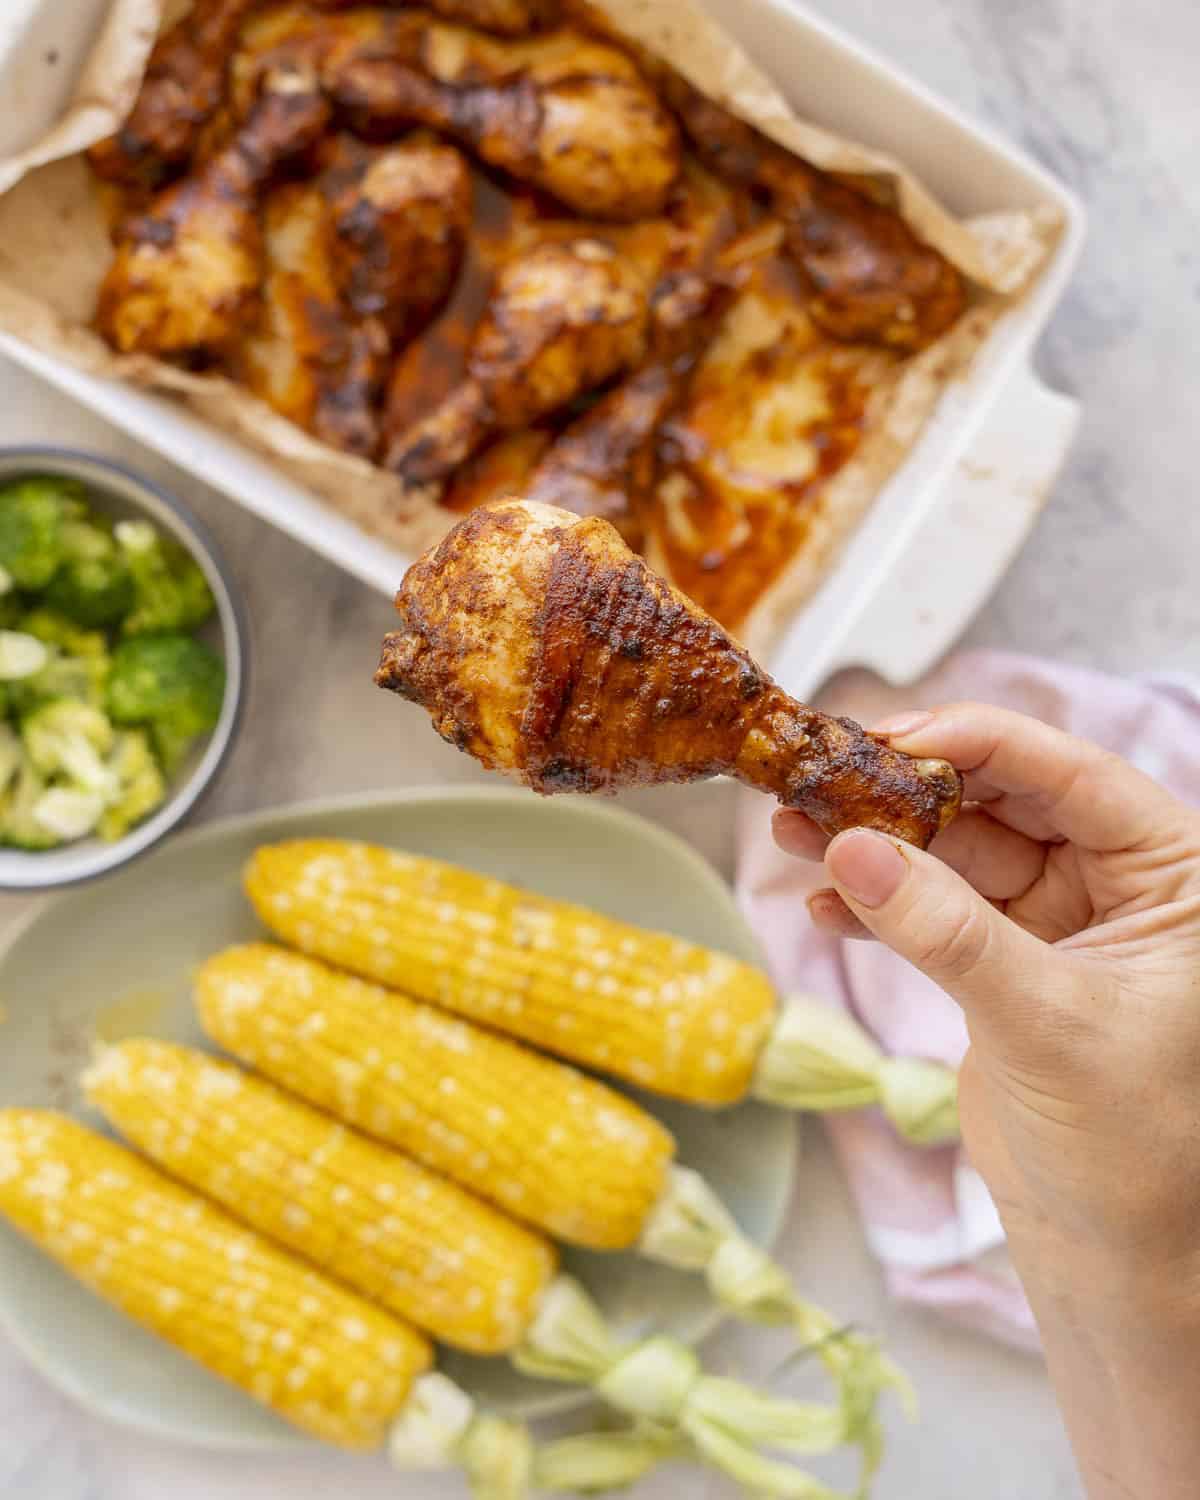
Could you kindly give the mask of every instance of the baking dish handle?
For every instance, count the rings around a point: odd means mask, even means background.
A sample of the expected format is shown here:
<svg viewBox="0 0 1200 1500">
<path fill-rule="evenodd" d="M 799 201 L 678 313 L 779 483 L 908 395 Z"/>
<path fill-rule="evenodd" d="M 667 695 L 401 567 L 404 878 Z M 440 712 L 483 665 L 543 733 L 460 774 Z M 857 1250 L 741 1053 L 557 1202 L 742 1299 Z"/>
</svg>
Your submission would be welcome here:
<svg viewBox="0 0 1200 1500">
<path fill-rule="evenodd" d="M 857 666 L 868 668 L 896 686 L 919 679 L 952 646 L 1001 580 L 1035 523 L 1070 446 L 1081 413 L 1078 402 L 1047 387 L 1024 363 L 1017 368 L 965 452 L 946 478 L 942 491 L 891 571 L 884 589 L 872 597 L 841 643 L 831 668 Z"/>
</svg>

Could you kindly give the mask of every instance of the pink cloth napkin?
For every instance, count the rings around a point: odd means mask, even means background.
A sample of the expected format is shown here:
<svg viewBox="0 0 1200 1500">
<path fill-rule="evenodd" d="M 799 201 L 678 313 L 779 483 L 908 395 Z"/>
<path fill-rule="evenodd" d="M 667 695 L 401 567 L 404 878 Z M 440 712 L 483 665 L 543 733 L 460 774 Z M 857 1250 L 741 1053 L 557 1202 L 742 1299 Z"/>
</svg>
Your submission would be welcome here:
<svg viewBox="0 0 1200 1500">
<path fill-rule="evenodd" d="M 876 1109 L 826 1117 L 825 1123 L 849 1180 L 870 1246 L 884 1268 L 888 1289 L 898 1298 L 925 1305 L 1016 1346 L 1037 1350 L 1036 1326 L 1004 1249 L 1003 1231 L 986 1188 L 959 1148 L 920 1149 L 906 1144 Z M 865 673 L 846 674 L 832 685 L 821 706 L 869 722 L 887 712 L 965 699 L 983 700 L 1017 709 L 1113 749 L 1188 801 L 1200 801 L 1200 689 L 1179 678 L 1124 679 L 999 652 L 957 654 L 915 688 L 893 690 Z M 804 897 L 823 882 L 819 868 L 781 854 L 772 841 L 768 800 L 748 793 L 741 806 L 737 893 L 764 950 L 775 982 L 783 992 L 805 992 L 851 1012 L 888 1052 L 960 1063 L 966 1044 L 965 1028 L 955 1003 L 922 975 L 878 944 L 834 940 L 816 931 L 806 917 Z"/>
</svg>

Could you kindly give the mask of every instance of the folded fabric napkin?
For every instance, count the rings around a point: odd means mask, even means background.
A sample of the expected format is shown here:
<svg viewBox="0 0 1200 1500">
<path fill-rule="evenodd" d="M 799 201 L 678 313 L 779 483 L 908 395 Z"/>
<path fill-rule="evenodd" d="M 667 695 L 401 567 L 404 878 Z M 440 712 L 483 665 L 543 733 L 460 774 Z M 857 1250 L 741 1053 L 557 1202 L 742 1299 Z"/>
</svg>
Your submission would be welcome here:
<svg viewBox="0 0 1200 1500">
<path fill-rule="evenodd" d="M 906 1144 L 877 1108 L 827 1116 L 825 1122 L 856 1199 L 869 1245 L 884 1267 L 888 1289 L 899 1298 L 931 1307 L 1020 1348 L 1038 1349 L 1036 1326 L 1005 1251 L 1003 1230 L 987 1189 L 958 1146 L 923 1148 Z M 1019 710 L 1117 751 L 1185 800 L 1200 801 L 1200 689 L 1185 680 L 1163 677 L 1128 680 L 1000 652 L 983 651 L 957 654 L 917 686 L 897 691 L 865 673 L 845 673 L 822 699 L 822 708 L 870 723 L 888 712 L 966 699 L 987 701 Z M 737 891 L 741 905 L 766 954 L 773 979 L 783 993 L 804 993 L 851 1013 L 889 1054 L 931 1059 L 958 1066 L 968 1042 L 958 1006 L 922 975 L 877 943 L 840 941 L 818 932 L 807 919 L 806 895 L 826 882 L 819 867 L 782 854 L 772 842 L 768 800 L 747 792 L 740 807 Z"/>
</svg>

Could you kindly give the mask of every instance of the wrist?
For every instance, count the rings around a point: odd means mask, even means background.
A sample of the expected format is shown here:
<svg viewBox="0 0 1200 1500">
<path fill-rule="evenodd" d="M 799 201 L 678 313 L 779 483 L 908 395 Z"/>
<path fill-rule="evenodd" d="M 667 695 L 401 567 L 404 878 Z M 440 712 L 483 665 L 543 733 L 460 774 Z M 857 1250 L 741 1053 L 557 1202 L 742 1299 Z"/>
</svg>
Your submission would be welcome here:
<svg viewBox="0 0 1200 1500">
<path fill-rule="evenodd" d="M 1193 1420 L 1194 1392 L 1200 1388 L 1200 1264 L 1171 1266 L 1165 1258 L 1044 1239 L 1012 1242 L 1010 1246 L 1037 1322 L 1050 1375 L 1078 1459 L 1087 1495 L 1095 1500 L 1195 1500 L 1195 1475 L 1200 1465 L 1200 1430 Z"/>
<path fill-rule="evenodd" d="M 1098 1243 L 1044 1230 L 1032 1235 L 1008 1233 L 1011 1256 L 1045 1337 L 1049 1322 L 1064 1330 L 1087 1329 L 1089 1343 L 1116 1341 L 1123 1350 L 1144 1340 L 1172 1342 L 1176 1339 L 1200 1340 L 1200 1244 L 1181 1257 L 1161 1252 L 1157 1246 Z"/>
</svg>

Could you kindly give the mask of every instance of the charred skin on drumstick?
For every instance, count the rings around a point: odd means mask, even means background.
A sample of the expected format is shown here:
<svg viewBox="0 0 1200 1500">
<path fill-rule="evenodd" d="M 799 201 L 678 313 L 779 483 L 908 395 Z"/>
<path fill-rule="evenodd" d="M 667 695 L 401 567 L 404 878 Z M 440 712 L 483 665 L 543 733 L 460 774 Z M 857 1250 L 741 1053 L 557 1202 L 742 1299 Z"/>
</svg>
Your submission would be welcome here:
<svg viewBox="0 0 1200 1500">
<path fill-rule="evenodd" d="M 489 767 L 507 772 L 539 792 L 589 792 L 729 775 L 803 812 L 828 833 L 865 825 L 925 847 L 954 816 L 961 802 L 961 779 L 948 762 L 907 758 L 851 721 L 827 716 L 786 695 L 712 618 L 647 568 L 608 523 L 517 498 L 473 512 L 410 569 L 395 600 L 402 627 L 385 638 L 376 682 L 427 709 L 439 734 Z"/>
</svg>

